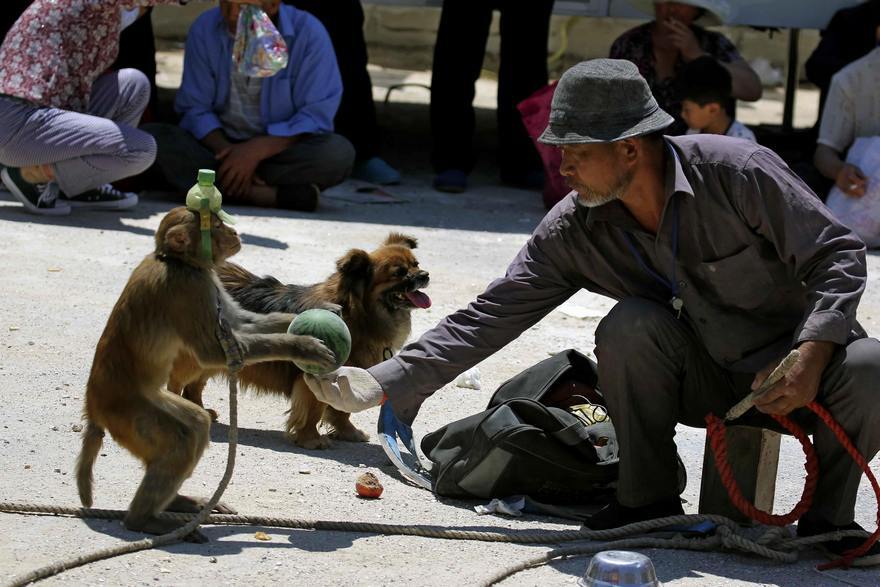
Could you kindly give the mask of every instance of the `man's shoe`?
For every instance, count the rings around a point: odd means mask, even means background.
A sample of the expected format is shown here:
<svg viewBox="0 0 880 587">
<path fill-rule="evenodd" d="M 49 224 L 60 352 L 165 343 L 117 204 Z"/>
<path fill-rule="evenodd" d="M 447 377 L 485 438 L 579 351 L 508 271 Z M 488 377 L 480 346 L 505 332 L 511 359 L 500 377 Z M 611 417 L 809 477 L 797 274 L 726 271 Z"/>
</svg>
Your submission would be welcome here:
<svg viewBox="0 0 880 587">
<path fill-rule="evenodd" d="M 465 172 L 457 169 L 449 169 L 439 173 L 434 177 L 433 185 L 436 190 L 449 193 L 463 193 L 467 188 L 467 176 Z"/>
<path fill-rule="evenodd" d="M 835 526 L 823 520 L 814 520 L 804 517 L 797 524 L 797 534 L 800 538 L 837 531 L 856 530 L 865 530 L 860 525 L 854 522 L 841 526 Z M 832 559 L 842 558 L 845 553 L 861 546 L 866 540 L 862 537 L 849 537 L 836 540 L 830 540 L 814 545 L 827 556 Z M 880 565 L 880 543 L 875 543 L 866 553 L 853 561 L 851 566 L 862 567 Z"/>
<path fill-rule="evenodd" d="M 105 184 L 95 189 L 89 190 L 73 197 L 67 197 L 65 201 L 72 207 L 108 210 L 123 210 L 131 208 L 137 205 L 139 200 L 137 194 L 130 192 L 124 192 L 115 188 L 110 184 Z"/>
<path fill-rule="evenodd" d="M 398 184 L 401 180 L 400 172 L 392 167 L 382 159 L 378 157 L 373 157 L 366 160 L 356 162 L 351 177 L 360 180 L 379 185 L 389 185 Z"/>
<path fill-rule="evenodd" d="M 23 204 L 26 210 L 34 214 L 54 216 L 68 215 L 71 211 L 70 206 L 58 200 L 59 191 L 57 183 L 51 182 L 44 184 L 33 184 L 25 181 L 21 175 L 19 168 L 7 167 L 0 171 L 0 178 L 5 186 L 16 199 Z"/>
<path fill-rule="evenodd" d="M 592 530 L 603 530 L 615 528 L 638 522 L 671 516 L 676 516 L 684 514 L 680 499 L 675 497 L 648 505 L 634 508 L 623 506 L 615 500 L 588 518 L 584 523 L 584 528 Z"/>
<path fill-rule="evenodd" d="M 318 207 L 320 194 L 320 190 L 318 186 L 314 184 L 301 184 L 297 185 L 286 185 L 278 187 L 276 204 L 278 208 L 307 212 L 314 212 Z"/>
</svg>

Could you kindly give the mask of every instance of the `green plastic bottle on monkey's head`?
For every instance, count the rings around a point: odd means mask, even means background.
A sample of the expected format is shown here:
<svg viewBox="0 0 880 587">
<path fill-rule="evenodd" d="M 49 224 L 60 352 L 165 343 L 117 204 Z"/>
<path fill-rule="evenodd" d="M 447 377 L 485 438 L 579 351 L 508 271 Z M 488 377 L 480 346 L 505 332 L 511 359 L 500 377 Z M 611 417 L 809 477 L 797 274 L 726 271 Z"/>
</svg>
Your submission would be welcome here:
<svg viewBox="0 0 880 587">
<path fill-rule="evenodd" d="M 201 246 L 201 256 L 207 260 L 212 260 L 211 241 L 211 213 L 216 214 L 225 224 L 235 224 L 236 219 L 222 209 L 222 195 L 214 184 L 215 178 L 215 171 L 210 169 L 198 169 L 197 182 L 188 192 L 186 196 L 186 208 L 199 214 L 200 218 Z"/>
</svg>

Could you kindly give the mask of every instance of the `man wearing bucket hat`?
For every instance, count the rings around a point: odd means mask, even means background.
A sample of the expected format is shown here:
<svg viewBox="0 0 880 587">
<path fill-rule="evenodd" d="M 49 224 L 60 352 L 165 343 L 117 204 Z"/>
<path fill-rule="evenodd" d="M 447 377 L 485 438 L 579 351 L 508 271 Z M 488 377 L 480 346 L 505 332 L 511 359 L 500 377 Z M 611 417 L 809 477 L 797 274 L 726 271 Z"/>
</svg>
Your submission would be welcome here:
<svg viewBox="0 0 880 587">
<path fill-rule="evenodd" d="M 660 106 L 675 117 L 675 123 L 667 130 L 667 134 L 683 134 L 687 128 L 680 119 L 681 100 L 676 91 L 676 81 L 684 65 L 702 56 L 709 56 L 721 63 L 730 72 L 732 83 L 731 98 L 752 101 L 759 99 L 762 94 L 761 80 L 739 53 L 733 43 L 720 33 L 707 30 L 701 26 L 716 26 L 727 22 L 731 15 L 730 5 L 724 0 L 684 0 L 675 2 L 660 0 L 627 0 L 633 7 L 655 16 L 655 20 L 627 31 L 613 43 L 609 54 L 611 58 L 629 60 L 636 64 L 641 74 L 645 78 Z"/>
<path fill-rule="evenodd" d="M 880 449 L 880 407 L 876 387 L 880 377 L 880 342 L 868 337 L 854 316 L 866 282 L 865 247 L 852 231 L 841 225 L 775 153 L 758 145 L 717 135 L 663 136 L 673 118 L 660 108 L 632 62 L 600 59 L 577 64 L 563 75 L 554 94 L 549 125 L 539 140 L 562 149 L 561 172 L 574 190 L 546 215 L 504 275 L 467 307 L 450 315 L 394 357 L 367 370 L 344 368 L 323 379 L 307 378 L 318 398 L 348 413 L 378 405 L 386 395 L 395 414 L 406 424 L 412 423 L 422 402 L 433 392 L 512 341 L 581 288 L 619 300 L 595 332 L 599 383 L 618 435 L 620 462 L 617 499 L 586 522 L 590 528 L 601 529 L 683 512 L 677 491 L 675 424 L 702 426 L 706 413 L 722 414 L 750 392 L 791 348 L 799 348 L 800 358 L 783 383 L 756 401 L 756 408 L 738 422 L 764 426 L 772 422 L 766 414 L 789 414 L 812 430 L 821 470 L 813 505 L 797 526 L 803 536 L 852 526 L 860 471 L 826 427 L 816 426 L 802 407 L 816 398 L 840 423 L 869 462 Z M 824 543 L 835 554 L 861 543 L 861 538 Z M 879 547 L 858 563 L 880 564 Z"/>
</svg>

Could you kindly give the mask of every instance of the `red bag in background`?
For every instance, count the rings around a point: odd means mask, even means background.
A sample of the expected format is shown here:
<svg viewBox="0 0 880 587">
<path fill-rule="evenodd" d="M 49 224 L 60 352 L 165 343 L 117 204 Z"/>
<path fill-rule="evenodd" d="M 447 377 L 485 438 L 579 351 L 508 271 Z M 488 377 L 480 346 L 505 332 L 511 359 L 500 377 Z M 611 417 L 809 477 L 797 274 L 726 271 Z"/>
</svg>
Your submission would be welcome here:
<svg viewBox="0 0 880 587">
<path fill-rule="evenodd" d="M 540 143 L 537 139 L 547 127 L 550 115 L 552 98 L 557 82 L 553 82 L 537 91 L 517 105 L 527 132 L 536 147 L 543 164 L 545 175 L 545 180 L 543 192 L 543 201 L 547 209 L 551 208 L 571 190 L 565 183 L 564 179 L 559 170 L 561 163 L 561 153 L 557 147 Z"/>
</svg>

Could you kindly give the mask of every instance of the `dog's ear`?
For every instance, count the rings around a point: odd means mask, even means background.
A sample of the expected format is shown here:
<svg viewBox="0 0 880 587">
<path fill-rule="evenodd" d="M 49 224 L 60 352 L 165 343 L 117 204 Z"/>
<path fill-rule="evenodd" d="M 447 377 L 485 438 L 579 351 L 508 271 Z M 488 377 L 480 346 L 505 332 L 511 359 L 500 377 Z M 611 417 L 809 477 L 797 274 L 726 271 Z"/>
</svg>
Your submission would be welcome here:
<svg viewBox="0 0 880 587">
<path fill-rule="evenodd" d="M 417 240 L 413 237 L 399 233 L 394 232 L 389 234 L 384 243 L 385 246 L 392 245 L 402 245 L 412 249 L 417 248 Z"/>
<path fill-rule="evenodd" d="M 366 251 L 359 249 L 352 249 L 337 261 L 337 270 L 340 276 L 340 292 L 346 295 L 350 294 L 360 298 L 364 295 L 367 286 L 372 279 L 373 271 L 373 264 L 369 255 Z"/>
</svg>

